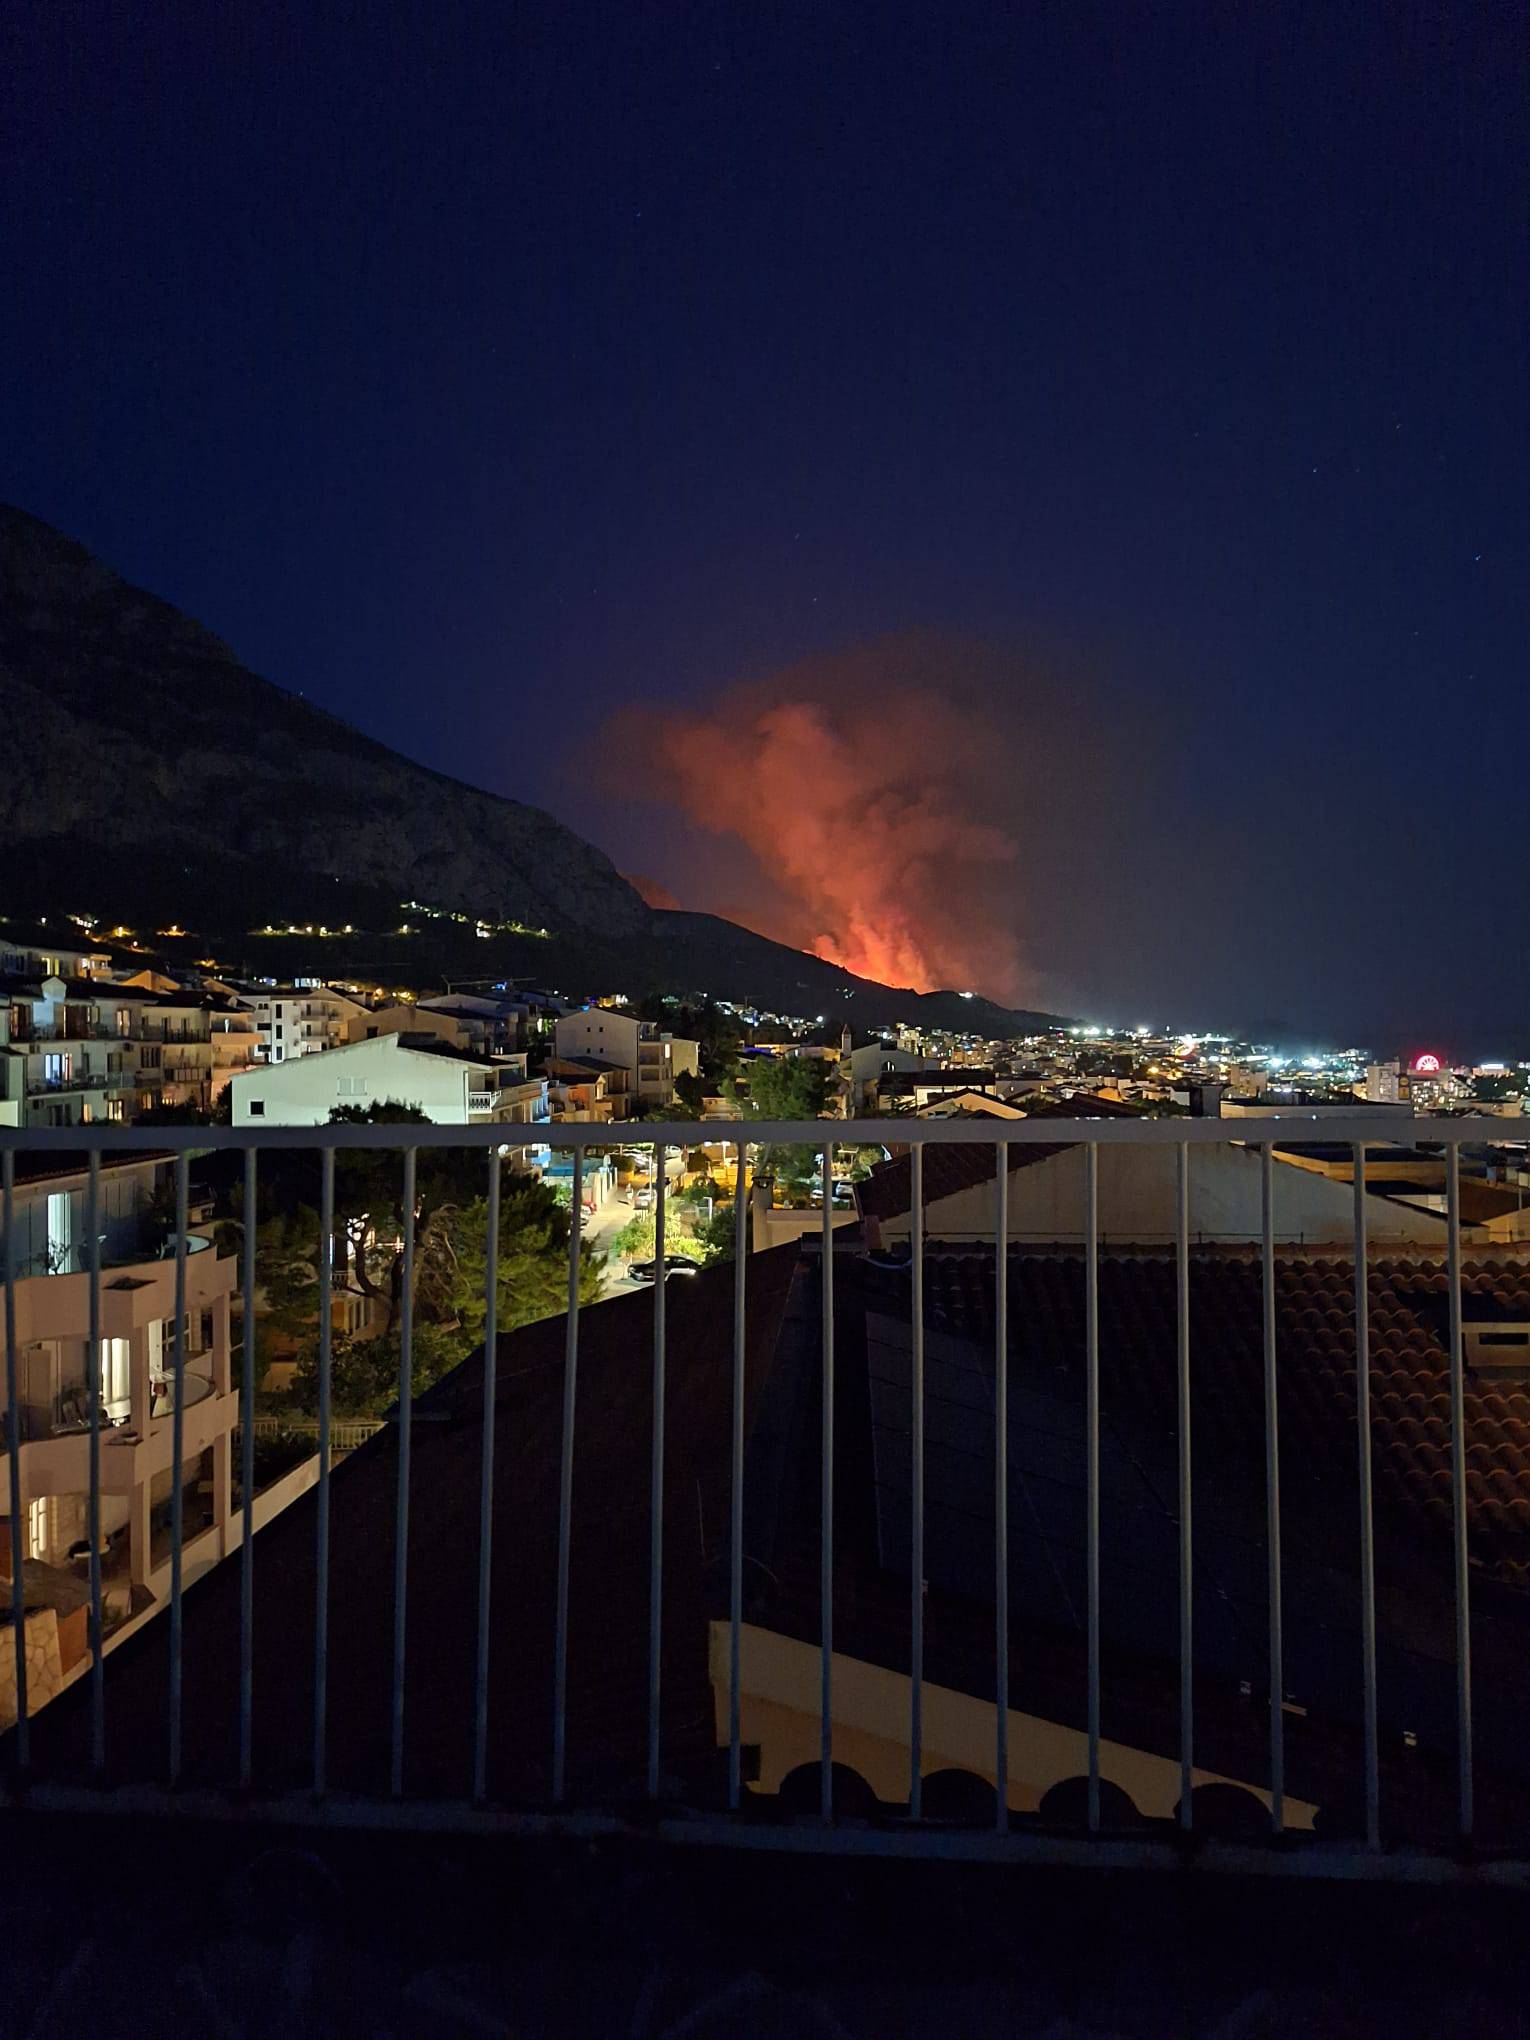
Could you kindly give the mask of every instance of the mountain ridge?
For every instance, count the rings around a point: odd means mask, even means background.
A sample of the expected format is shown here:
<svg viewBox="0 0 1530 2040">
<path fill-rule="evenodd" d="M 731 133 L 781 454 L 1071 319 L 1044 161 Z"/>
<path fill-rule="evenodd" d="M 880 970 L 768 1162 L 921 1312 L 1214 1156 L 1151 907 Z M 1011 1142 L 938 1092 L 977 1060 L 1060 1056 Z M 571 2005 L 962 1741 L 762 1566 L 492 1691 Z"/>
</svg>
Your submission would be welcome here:
<svg viewBox="0 0 1530 2040">
<path fill-rule="evenodd" d="M 410 899 L 488 922 L 552 931 L 570 964 L 586 969 L 605 952 L 646 990 L 667 979 L 728 997 L 767 1000 L 751 978 L 853 1000 L 870 1023 L 915 1008 L 961 1011 L 955 996 L 879 986 L 715 916 L 649 907 L 608 856 L 545 811 L 414 762 L 325 709 L 249 670 L 215 633 L 152 593 L 133 586 L 73 539 L 18 507 L 0 504 L 0 709 L 12 739 L 5 828 L 7 910 L 155 915 L 223 934 L 259 926 L 274 916 L 390 929 Z M 1048 1018 L 983 1003 L 979 1009 L 1015 1024 Z"/>
</svg>

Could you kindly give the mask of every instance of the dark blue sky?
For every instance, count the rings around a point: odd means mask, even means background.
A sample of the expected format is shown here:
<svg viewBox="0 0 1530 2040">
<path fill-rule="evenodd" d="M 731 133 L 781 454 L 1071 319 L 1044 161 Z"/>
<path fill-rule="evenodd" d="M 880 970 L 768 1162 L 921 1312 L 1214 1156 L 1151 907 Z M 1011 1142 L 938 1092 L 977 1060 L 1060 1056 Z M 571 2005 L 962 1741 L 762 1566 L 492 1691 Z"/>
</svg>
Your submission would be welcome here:
<svg viewBox="0 0 1530 2040">
<path fill-rule="evenodd" d="M 13 9 L 0 33 L 0 490 L 212 625 L 250 664 L 432 764 L 549 807 L 692 904 L 748 905 L 742 855 L 626 794 L 597 736 L 613 708 L 715 712 L 729 685 L 915 629 L 998 647 L 1011 672 L 1013 919 L 1038 992 L 1107 1017 L 1286 1022 L 1286 1032 L 1530 1045 L 1530 953 L 1519 932 L 1530 513 L 1525 42 L 1511 11 L 1474 7 L 580 5 Z M 1073 674 L 1070 715 L 1025 677 L 1039 659 Z"/>
</svg>

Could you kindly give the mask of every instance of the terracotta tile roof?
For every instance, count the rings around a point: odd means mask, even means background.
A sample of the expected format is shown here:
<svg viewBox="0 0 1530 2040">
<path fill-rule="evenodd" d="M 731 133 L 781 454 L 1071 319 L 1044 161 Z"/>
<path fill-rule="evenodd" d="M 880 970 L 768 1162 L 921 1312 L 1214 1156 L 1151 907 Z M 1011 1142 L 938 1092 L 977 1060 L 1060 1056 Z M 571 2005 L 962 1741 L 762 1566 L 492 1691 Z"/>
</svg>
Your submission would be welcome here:
<svg viewBox="0 0 1530 2040">
<path fill-rule="evenodd" d="M 1370 1387 L 1377 1478 L 1409 1509 L 1442 1526 L 1450 1521 L 1450 1398 L 1446 1270 L 1440 1263 L 1376 1260 L 1369 1272 Z M 1282 1407 L 1295 1453 L 1327 1453 L 1337 1434 L 1346 1468 L 1355 1418 L 1353 1262 L 1282 1255 L 1277 1260 L 1277 1333 Z M 1252 1257 L 1197 1257 L 1192 1260 L 1192 1362 L 1219 1445 L 1255 1458 L 1263 1451 L 1261 1273 Z M 1530 1380 L 1493 1381 L 1468 1373 L 1465 1390 L 1468 1502 L 1473 1556 L 1508 1579 L 1530 1581 Z M 1146 1251 L 1130 1258 L 1103 1255 L 1100 1266 L 1101 1356 L 1103 1382 L 1170 1414 L 1174 1387 L 1175 1270 L 1170 1256 Z M 1010 1318 L 1029 1348 L 1079 1353 L 1084 1339 L 1082 1260 L 1075 1255 L 1011 1255 Z M 925 1290 L 931 1323 L 960 1336 L 991 1338 L 994 1303 L 992 1254 L 979 1250 L 928 1255 Z M 1463 1263 L 1463 1315 L 1466 1323 L 1494 1317 L 1530 1322 L 1530 1265 L 1488 1258 Z"/>
<path fill-rule="evenodd" d="M 1454 1603 L 1450 1551 L 1448 1366 L 1435 1311 L 1444 1304 L 1444 1271 L 1428 1263 L 1378 1262 L 1371 1269 L 1372 1410 L 1384 1791 L 1388 1831 L 1448 1837 L 1452 1818 Z M 1286 1692 L 1304 1711 L 1288 1718 L 1288 1788 L 1329 1807 L 1351 1800 L 1361 1774 L 1357 1476 L 1351 1263 L 1282 1257 L 1277 1266 Z M 1173 1255 L 1147 1251 L 1101 1257 L 1102 1566 L 1105 1734 L 1172 1758 L 1177 1752 L 1176 1292 Z M 1261 1287 L 1257 1259 L 1199 1255 L 1192 1260 L 1192 1434 L 1195 1449 L 1196 1760 L 1237 1778 L 1267 1777 L 1267 1645 Z M 1084 1691 L 1083 1262 L 1076 1253 L 1014 1253 L 1009 1257 L 1011 1705 L 1081 1728 Z M 978 1249 L 930 1252 L 926 1267 L 926 1677 L 982 1697 L 993 1694 L 993 1253 Z M 837 1409 L 836 1648 L 897 1671 L 909 1665 L 907 1272 L 841 1259 L 836 1276 Z M 1480 1809 L 1487 1822 L 1530 1824 L 1530 1772 L 1522 1742 L 1530 1621 L 1530 1392 L 1473 1385 L 1466 1396 Z M 796 1497 L 765 1560 L 773 1588 L 755 1619 L 811 1642 L 818 1635 L 816 1460 L 808 1449 Z M 1483 1261 L 1465 1270 L 1467 1321 L 1492 1305 L 1530 1317 L 1530 1270 Z M 816 1437 L 816 1384 L 805 1369 L 801 1434 Z"/>
</svg>

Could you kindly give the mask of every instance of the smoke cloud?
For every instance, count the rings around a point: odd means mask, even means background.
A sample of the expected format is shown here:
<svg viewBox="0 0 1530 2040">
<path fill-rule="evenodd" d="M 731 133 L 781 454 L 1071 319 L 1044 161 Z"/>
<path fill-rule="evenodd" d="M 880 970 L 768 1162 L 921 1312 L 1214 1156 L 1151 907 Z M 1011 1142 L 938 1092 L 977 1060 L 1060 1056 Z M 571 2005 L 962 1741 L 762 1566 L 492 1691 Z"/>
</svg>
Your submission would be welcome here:
<svg viewBox="0 0 1530 2040">
<path fill-rule="evenodd" d="M 728 688 L 704 711 L 625 716 L 608 736 L 607 755 L 628 765 L 642 755 L 691 826 L 744 846 L 749 868 L 723 909 L 767 934 L 871 978 L 917 990 L 974 989 L 1006 1001 L 1022 1000 L 1036 989 L 1022 963 L 1017 932 L 1020 847 L 1009 821 L 1003 760 L 1012 750 L 998 717 L 961 685 L 940 685 L 940 647 L 893 641 L 791 669 L 768 682 Z M 722 900 L 690 897 L 685 904 L 723 908 Z"/>
</svg>

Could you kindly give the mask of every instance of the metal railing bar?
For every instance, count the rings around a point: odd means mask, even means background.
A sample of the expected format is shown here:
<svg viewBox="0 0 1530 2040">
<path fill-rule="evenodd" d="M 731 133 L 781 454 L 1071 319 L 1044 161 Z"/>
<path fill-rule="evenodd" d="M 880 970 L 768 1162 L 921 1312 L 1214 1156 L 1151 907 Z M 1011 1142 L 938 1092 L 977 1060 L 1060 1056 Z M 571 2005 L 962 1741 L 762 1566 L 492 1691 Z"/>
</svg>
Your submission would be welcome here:
<svg viewBox="0 0 1530 2040">
<path fill-rule="evenodd" d="M 253 1729 L 254 1403 L 258 1351 L 256 1317 L 258 1201 L 257 1156 L 252 1149 L 244 1155 L 242 1265 L 242 1347 L 240 1401 L 243 1426 L 241 1447 L 242 1528 L 240 1554 L 239 1784 L 247 1790 L 252 1783 Z"/>
<path fill-rule="evenodd" d="M 331 1491 L 332 1314 L 335 1150 L 332 1145 L 321 1149 L 321 1195 L 319 1253 L 319 1396 L 317 1536 L 316 1559 L 313 1754 L 313 1791 L 317 1797 L 325 1792 L 326 1766 L 329 1570 Z"/>
<path fill-rule="evenodd" d="M 1262 1313 L 1270 1698 L 1269 1705 L 1271 1828 L 1277 1835 L 1284 1831 L 1284 1716 L 1281 1529 L 1279 1466 L 1276 1291 L 1275 1281 L 1273 1156 L 1269 1143 L 1261 1146 L 1262 1278 Z"/>
<path fill-rule="evenodd" d="M 1189 1149 L 1181 1143 L 1177 1159 L 1177 1211 L 1176 1266 L 1178 1414 L 1177 1426 L 1180 1602 L 1179 1617 L 1180 1687 L 1180 1827 L 1188 1832 L 1193 1824 L 1193 1555 L 1190 1364 L 1189 1211 Z"/>
<path fill-rule="evenodd" d="M 184 1491 L 183 1485 L 188 1209 L 189 1154 L 183 1150 L 177 1155 L 175 1167 L 175 1237 L 173 1370 L 175 1391 L 172 1417 L 171 1484 L 171 1566 L 169 1704 L 169 1776 L 172 1787 L 179 1782 L 182 1758 Z"/>
<path fill-rule="evenodd" d="M 560 1469 L 554 1691 L 553 1803 L 562 1803 L 566 1784 L 566 1716 L 568 1604 L 570 1579 L 574 1440 L 577 1399 L 580 1255 L 581 1239 L 579 1220 L 582 1205 L 583 1153 L 576 1149 L 572 1182 L 562 1431 Z"/>
<path fill-rule="evenodd" d="M 1090 1833 L 1097 1833 L 1101 1823 L 1100 1763 L 1101 1727 L 1100 1598 L 1100 1390 L 1098 1270 L 1099 1259 L 1098 1148 L 1092 1141 L 1085 1149 L 1086 1243 L 1085 1278 L 1086 1376 L 1086 1557 L 1087 1579 L 1087 1722 L 1088 1756 L 1087 1819 Z"/>
<path fill-rule="evenodd" d="M 479 1515 L 478 1602 L 474 1718 L 473 1798 L 481 1803 L 487 1794 L 493 1496 L 498 1329 L 498 1269 L 501 1199 L 501 1157 L 496 1149 L 490 1154 L 486 1223 L 485 1327 L 483 1349 L 483 1405 Z M 572 1230 L 577 1239 L 577 1221 Z M 560 1578 L 560 1596 L 565 1591 Z"/>
<path fill-rule="evenodd" d="M 746 1270 L 749 1247 L 749 1201 L 747 1183 L 747 1144 L 741 1139 L 737 1144 L 737 1169 L 735 1193 L 735 1250 L 730 1461 L 729 1666 L 729 1724 L 728 1803 L 736 1811 L 741 1801 L 742 1771 L 741 1748 L 741 1642 L 743 1586 L 743 1500 L 746 1372 Z"/>
<path fill-rule="evenodd" d="M 1466 1479 L 1466 1422 L 1464 1400 L 1464 1340 L 1463 1336 L 1459 1164 L 1459 1148 L 1452 1146 L 1447 1155 L 1447 1201 L 1450 1368 L 1452 1506 L 1455 1588 L 1458 1763 L 1458 1827 L 1463 1840 L 1471 1836 L 1474 1825 L 1474 1790 L 1468 1522 Z"/>
<path fill-rule="evenodd" d="M 88 1486 L 87 1534 L 89 1541 L 92 1769 L 99 1776 L 105 1769 L 105 1716 L 103 1604 L 101 1569 L 101 1486 L 100 1429 L 102 1390 L 100 1275 L 100 1152 L 92 1150 L 88 1163 L 86 1218 L 89 1244 L 88 1263 L 88 1339 L 87 1390 L 89 1405 Z"/>
<path fill-rule="evenodd" d="M 1312 1135 L 1306 1120 L 1220 1122 L 1212 1133 L 1188 1123 L 1080 1119 L 985 1131 L 995 1150 L 995 1699 L 996 1828 L 1007 1829 L 1009 1654 L 1009 1150 L 1017 1140 L 1084 1146 L 1089 1827 L 1098 1829 L 1101 1812 L 1099 1146 L 1121 1138 L 1176 1145 L 1180 1824 L 1192 1828 L 1194 1774 L 1194 1560 L 1193 1546 L 1190 1149 L 1213 1141 L 1257 1154 L 1261 1178 L 1260 1220 L 1269 1662 L 1271 1830 L 1281 1833 L 1286 1821 L 1275 1162 L 1278 1148 Z M 419 1152 L 488 1147 L 491 1229 L 488 1259 L 476 1688 L 474 1799 L 485 1798 L 501 1148 L 564 1144 L 573 1150 L 575 1209 L 569 1248 L 554 1696 L 554 1802 L 565 1799 L 568 1648 L 581 1240 L 578 1224 L 585 1153 L 612 1143 L 610 1128 L 494 1127 L 492 1142 L 459 1137 L 484 1130 L 441 1128 L 441 1138 L 416 1139 L 414 1128 L 266 1129 L 266 1139 L 197 1127 L 195 1147 L 238 1146 L 243 1154 L 247 1214 L 244 1238 L 245 1365 L 241 1382 L 243 1503 L 246 1508 L 240 1558 L 239 1783 L 252 1782 L 253 1535 L 257 1152 L 261 1146 L 318 1144 L 306 1136 L 326 1133 L 320 1222 L 318 1565 L 315 1598 L 314 1795 L 325 1796 L 331 1497 L 336 1151 L 393 1144 L 401 1149 L 407 1187 L 396 1555 L 392 1792 L 402 1793 L 405 1594 L 412 1419 L 414 1184 Z M 48 1138 L 78 1130 L 27 1129 L 25 1139 L 0 1141 L 0 1179 L 4 1179 L 6 1384 L 11 1418 L 9 1499 L 17 1619 L 18 1774 L 25 1776 L 25 1455 L 22 1442 L 16 1281 L 15 1152 L 50 1147 L 81 1155 L 86 1186 L 91 1762 L 105 1768 L 102 1457 L 113 1435 L 105 1429 L 104 1380 L 109 1349 L 102 1340 L 102 1172 L 114 1163 L 97 1145 Z M 1502 1121 L 1387 1123 L 1388 1146 L 1403 1124 L 1444 1156 L 1451 1340 L 1451 1488 L 1457 1676 L 1458 1826 L 1471 1836 L 1474 1810 L 1460 1146 L 1479 1126 L 1503 1143 Z M 1378 1647 L 1368 1241 L 1391 1238 L 1367 1203 L 1365 1156 L 1379 1141 L 1368 1121 L 1363 1138 L 1351 1140 L 1366 1844 L 1380 1848 Z M 921 1819 L 925 1666 L 926 1147 L 985 1137 L 939 1122 L 888 1122 L 889 1135 L 909 1145 L 912 1400 L 909 1817 Z M 194 1149 L 175 1129 L 146 1129 L 175 1154 L 174 1319 L 170 1498 L 169 1783 L 178 1786 L 185 1728 L 184 1587 L 188 1357 L 189 1158 Z M 823 1397 L 821 1415 L 820 1813 L 833 1820 L 835 1501 L 834 1207 L 830 1193 L 836 1139 L 870 1137 L 884 1122 L 821 1124 Z M 791 1132 L 802 1145 L 803 1123 L 749 1122 L 747 1135 L 728 1129 L 737 1152 L 732 1495 L 730 1524 L 729 1804 L 742 1800 L 740 1648 L 743 1608 L 746 1322 L 744 1304 L 752 1200 L 748 1188 L 749 1148 L 759 1133 Z M 657 1797 L 660 1763 L 667 1256 L 663 1130 L 650 1123 L 644 1139 L 655 1141 L 657 1279 L 653 1304 L 653 1433 L 650 1478 L 648 1788 Z M 385 1140 L 350 1140 L 351 1132 L 383 1132 Z M 1315 1121 L 1325 1134 L 1355 1123 Z M 1342 1230 L 1322 1250 L 1342 1255 Z M 1250 1137 L 1262 1126 L 1279 1130 L 1261 1142 Z"/>
<path fill-rule="evenodd" d="M 911 1639 L 910 1662 L 910 1776 L 909 1815 L 916 1820 L 922 1816 L 923 1659 L 924 1655 L 924 1383 L 925 1332 L 924 1319 L 924 1206 L 922 1147 L 911 1149 Z"/>
<path fill-rule="evenodd" d="M 661 1690 L 663 1529 L 666 1368 L 666 1298 L 667 1276 L 666 1235 L 666 1144 L 657 1142 L 654 1159 L 656 1268 L 653 1307 L 652 1415 L 650 1499 L 647 1792 L 650 1798 L 658 1798 L 660 1777 L 660 1716 Z"/>
<path fill-rule="evenodd" d="M 820 1815 L 826 1822 L 833 1817 L 833 1664 L 834 1480 L 835 1355 L 834 1350 L 834 1272 L 832 1184 L 833 1143 L 825 1143 L 822 1152 L 823 1205 L 821 1243 L 821 1483 L 820 1620 L 821 1624 L 820 1761 Z"/>
<path fill-rule="evenodd" d="M 401 1281 L 398 1416 L 398 1456 L 395 1535 L 394 1612 L 390 1753 L 390 1791 L 395 1798 L 403 1793 L 405 1688 L 407 1645 L 407 1601 L 413 1409 L 412 1360 L 416 1237 L 417 1155 L 411 1149 L 403 1155 L 403 1255 Z"/>
<path fill-rule="evenodd" d="M 1364 1142 L 1352 1145 L 1354 1236 L 1354 1291 L 1356 1326 L 1355 1352 L 1360 1523 L 1360 1575 L 1362 1632 L 1366 1838 L 1369 1848 L 1379 1848 L 1379 1755 L 1377 1698 L 1377 1647 L 1374 1584 L 1374 1541 L 1370 1407 L 1370 1362 L 1365 1147 Z"/>
<path fill-rule="evenodd" d="M 15 1290 L 16 1232 L 14 1203 L 15 1151 L 8 1147 L 0 1152 L 0 1216 L 3 1220 L 5 1243 L 3 1278 L 6 1394 L 11 1560 L 11 1600 L 17 1705 L 15 1771 L 18 1786 L 25 1781 L 29 1763 L 29 1724 L 26 1657 L 24 1564 L 27 1553 L 26 1526 L 23 1513 L 21 1467 L 21 1422 L 17 1362 L 17 1324 Z"/>
<path fill-rule="evenodd" d="M 1008 1722 L 1010 1657 L 1009 1622 L 1008 1479 L 1008 1222 L 1009 1154 L 1005 1141 L 995 1142 L 996 1208 L 994 1235 L 995 1272 L 994 1405 L 995 1617 L 995 1826 L 1000 1835 L 1008 1830 Z"/>
<path fill-rule="evenodd" d="M 1226 1119 L 1096 1118 L 1082 1112 L 1073 1118 L 1031 1118 L 1006 1122 L 1005 1140 L 1022 1146 L 1093 1142 L 1103 1146 L 1287 1145 L 1316 1139 L 1335 1144 L 1497 1145 L 1505 1141 L 1504 1121 L 1484 1114 L 1443 1120 L 1403 1113 L 1380 1130 L 1376 1122 L 1334 1114 Z M 612 1125 L 598 1122 L 496 1122 L 473 1126 L 402 1123 L 357 1124 L 345 1127 L 340 1145 L 351 1149 L 519 1148 L 550 1147 L 575 1153 L 613 1145 Z M 318 1150 L 337 1144 L 335 1126 L 149 1127 L 126 1125 L 111 1128 L 112 1151 L 197 1152 L 227 1148 Z M 839 1129 L 853 1128 L 857 1143 L 922 1147 L 970 1144 L 974 1134 L 961 1121 L 892 1117 L 831 1122 Z M 100 1140 L 100 1127 L 0 1129 L 0 1149 L 87 1154 Z M 651 1121 L 644 1124 L 644 1140 L 663 1139 L 668 1145 L 737 1144 L 739 1121 L 702 1122 Z M 750 1120 L 747 1137 L 751 1144 L 800 1145 L 808 1128 L 830 1122 Z"/>
</svg>

